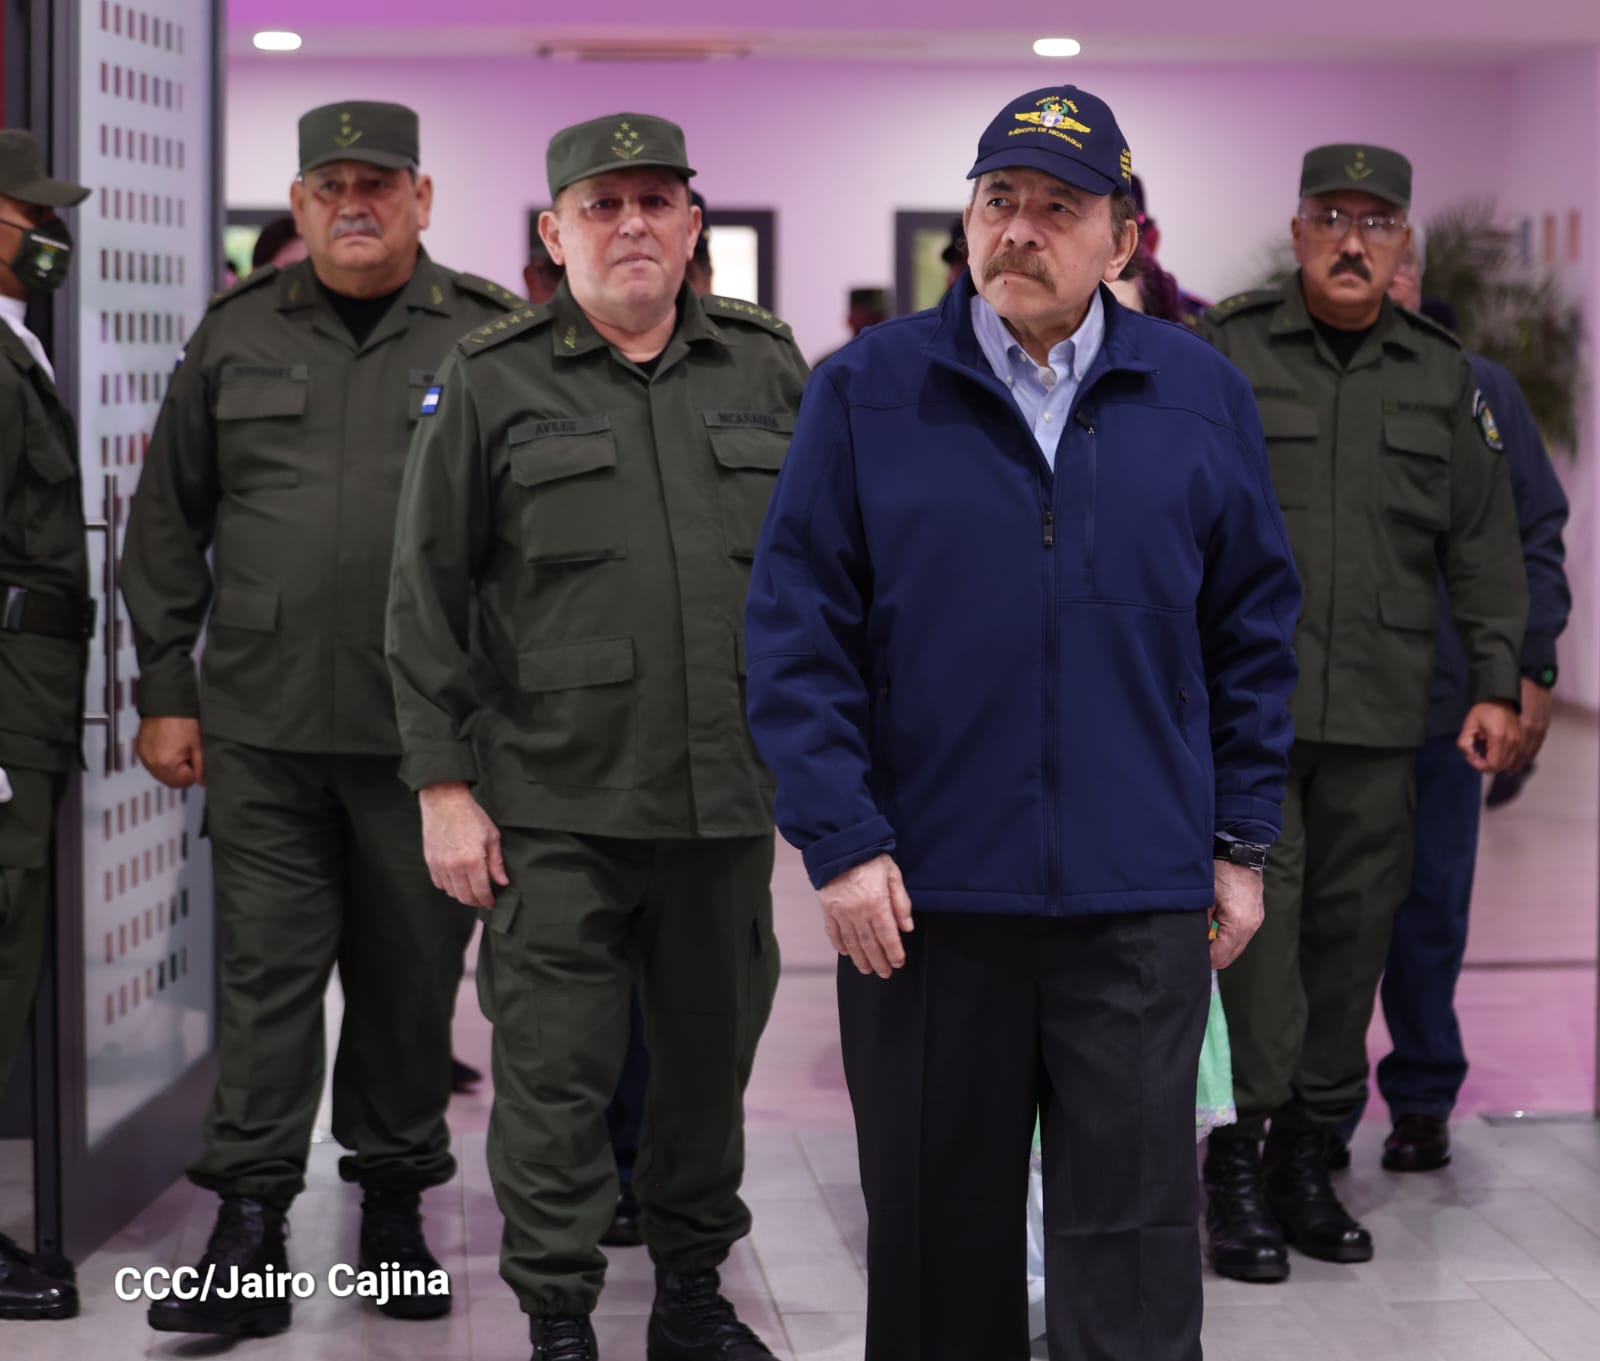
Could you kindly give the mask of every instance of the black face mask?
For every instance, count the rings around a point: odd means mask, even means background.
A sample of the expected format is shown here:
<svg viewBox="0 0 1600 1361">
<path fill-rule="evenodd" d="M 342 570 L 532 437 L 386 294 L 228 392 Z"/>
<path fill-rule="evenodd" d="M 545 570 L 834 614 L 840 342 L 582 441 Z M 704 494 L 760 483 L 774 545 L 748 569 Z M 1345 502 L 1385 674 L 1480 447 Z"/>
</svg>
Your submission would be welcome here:
<svg viewBox="0 0 1600 1361">
<path fill-rule="evenodd" d="M 38 292 L 49 292 L 59 287 L 67 277 L 73 252 L 73 239 L 65 223 L 56 218 L 35 227 L 5 219 L 0 220 L 22 232 L 20 245 L 8 265 L 26 289 Z"/>
</svg>

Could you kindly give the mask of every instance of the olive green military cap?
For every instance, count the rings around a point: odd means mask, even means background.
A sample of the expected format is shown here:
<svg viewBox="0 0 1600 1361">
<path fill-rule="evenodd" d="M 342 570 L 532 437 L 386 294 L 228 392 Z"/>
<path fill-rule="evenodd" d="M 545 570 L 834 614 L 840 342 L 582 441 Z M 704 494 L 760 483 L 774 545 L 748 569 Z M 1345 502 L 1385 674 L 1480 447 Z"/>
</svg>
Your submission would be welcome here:
<svg viewBox="0 0 1600 1361">
<path fill-rule="evenodd" d="M 678 125 L 666 119 L 645 114 L 621 113 L 598 118 L 564 129 L 553 135 L 547 150 L 547 173 L 552 199 L 569 185 L 590 177 L 618 169 L 658 167 L 671 170 L 687 179 L 697 173 L 687 164 L 684 133 Z"/>
<path fill-rule="evenodd" d="M 74 206 L 90 195 L 90 189 L 71 183 L 53 179 L 45 174 L 37 142 L 31 132 L 19 129 L 0 130 L 0 194 L 25 203 L 56 208 Z"/>
<path fill-rule="evenodd" d="M 1314 148 L 1306 153 L 1303 162 L 1299 193 L 1301 198 L 1351 190 L 1365 192 L 1401 208 L 1408 208 L 1411 200 L 1412 166 L 1408 159 L 1396 151 L 1379 146 L 1355 144 L 1333 144 Z"/>
<path fill-rule="evenodd" d="M 303 115 L 299 123 L 300 174 L 336 161 L 353 160 L 387 168 L 415 169 L 419 164 L 419 123 L 417 113 L 403 105 L 368 101 L 350 101 L 317 107 Z"/>
</svg>

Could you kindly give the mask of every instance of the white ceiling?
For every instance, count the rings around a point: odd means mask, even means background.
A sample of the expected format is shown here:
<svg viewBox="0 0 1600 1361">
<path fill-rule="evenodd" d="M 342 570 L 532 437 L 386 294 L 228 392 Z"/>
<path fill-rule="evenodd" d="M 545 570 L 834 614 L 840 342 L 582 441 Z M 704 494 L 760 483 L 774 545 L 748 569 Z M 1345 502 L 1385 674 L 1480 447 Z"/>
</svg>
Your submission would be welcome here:
<svg viewBox="0 0 1600 1361">
<path fill-rule="evenodd" d="M 1008 10 L 996 27 L 993 12 L 970 0 L 821 0 L 781 5 L 750 0 L 673 0 L 669 20 L 660 0 L 600 0 L 587 4 L 523 0 L 229 0 L 229 52 L 251 54 L 250 35 L 260 28 L 291 28 L 306 39 L 301 53 L 262 60 L 389 58 L 399 56 L 528 56 L 552 49 L 570 59 L 576 49 L 703 49 L 734 60 L 744 56 L 808 59 L 944 62 L 1038 61 L 1041 69 L 1069 70 L 1074 63 L 1033 58 L 1030 43 L 1038 36 L 1074 36 L 1083 43 L 1082 61 L 1210 63 L 1324 61 L 1500 62 L 1572 45 L 1600 43 L 1600 2 L 1584 0 L 1344 0 L 1321 6 L 1274 0 L 1141 0 L 1121 6 L 1060 4 L 1037 8 L 1037 19 Z"/>
</svg>

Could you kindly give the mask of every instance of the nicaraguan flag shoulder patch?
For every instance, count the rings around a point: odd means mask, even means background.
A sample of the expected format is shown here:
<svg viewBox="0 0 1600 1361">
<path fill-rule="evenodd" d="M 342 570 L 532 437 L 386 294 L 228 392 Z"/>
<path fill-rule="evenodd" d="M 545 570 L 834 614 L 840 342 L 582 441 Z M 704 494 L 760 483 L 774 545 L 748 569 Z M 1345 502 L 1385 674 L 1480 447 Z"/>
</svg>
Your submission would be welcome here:
<svg viewBox="0 0 1600 1361">
<path fill-rule="evenodd" d="M 421 402 L 419 415 L 426 416 L 434 414 L 438 409 L 442 394 L 442 386 L 433 386 L 428 389 Z"/>
</svg>

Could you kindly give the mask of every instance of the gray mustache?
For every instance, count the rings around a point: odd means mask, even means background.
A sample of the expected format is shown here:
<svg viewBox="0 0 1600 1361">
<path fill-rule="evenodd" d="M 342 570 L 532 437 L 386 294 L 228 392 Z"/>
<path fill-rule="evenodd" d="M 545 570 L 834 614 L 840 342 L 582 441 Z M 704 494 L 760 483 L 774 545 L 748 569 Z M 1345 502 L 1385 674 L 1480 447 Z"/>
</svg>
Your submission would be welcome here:
<svg viewBox="0 0 1600 1361">
<path fill-rule="evenodd" d="M 351 219 L 342 219 L 335 224 L 331 236 L 334 241 L 348 235 L 357 234 L 376 236 L 381 234 L 379 225 L 374 218 L 369 216 Z"/>
</svg>

